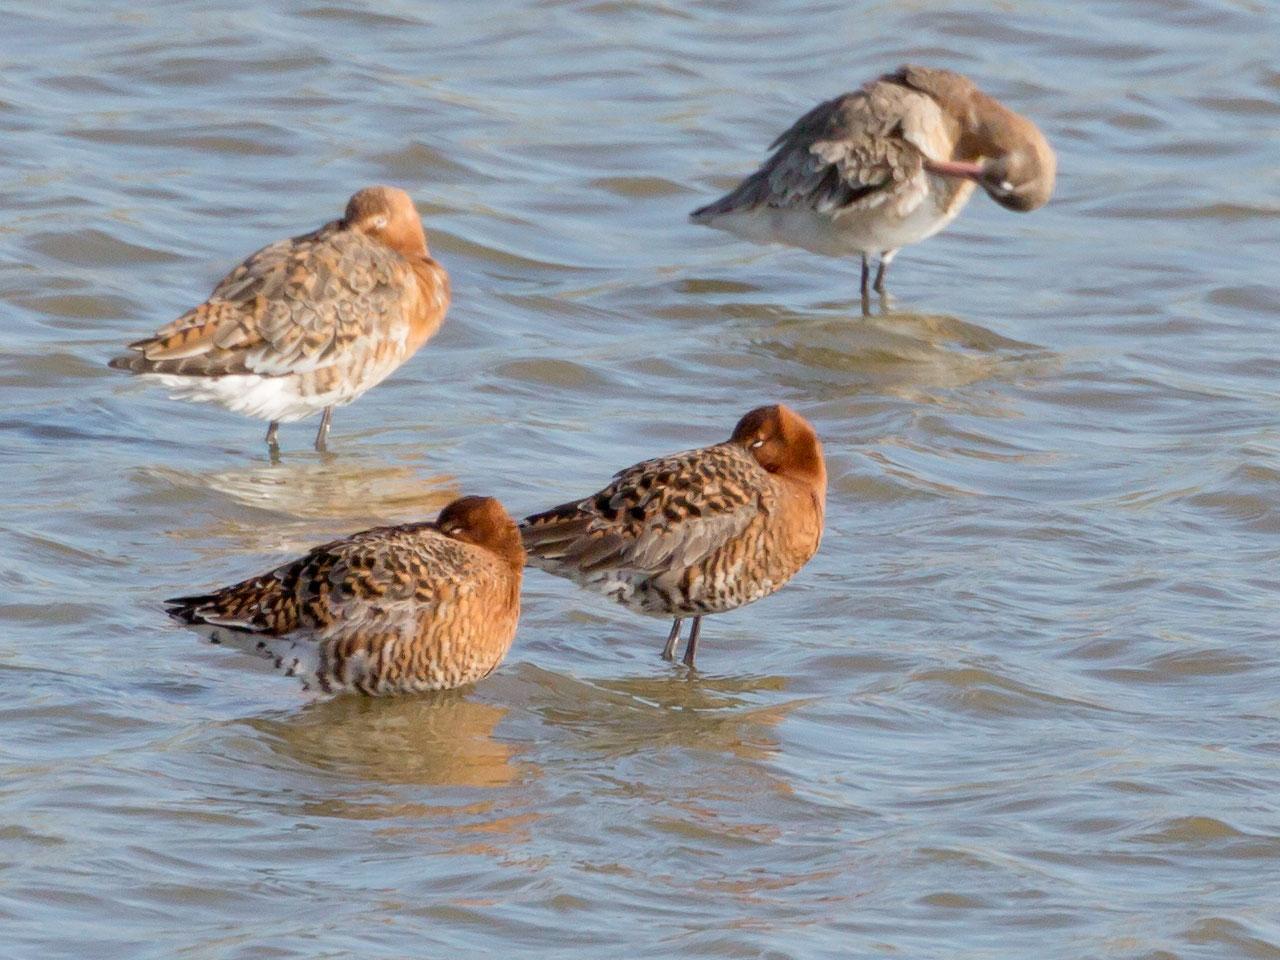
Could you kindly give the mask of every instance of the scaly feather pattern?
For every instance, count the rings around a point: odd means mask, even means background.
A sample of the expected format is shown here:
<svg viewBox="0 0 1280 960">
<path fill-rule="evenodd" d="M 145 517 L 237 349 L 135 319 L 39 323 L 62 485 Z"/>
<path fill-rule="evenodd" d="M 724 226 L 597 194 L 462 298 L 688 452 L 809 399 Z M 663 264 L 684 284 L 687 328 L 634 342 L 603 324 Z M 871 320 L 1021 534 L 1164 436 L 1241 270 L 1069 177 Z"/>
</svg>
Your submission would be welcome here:
<svg viewBox="0 0 1280 960">
<path fill-rule="evenodd" d="M 823 102 L 804 115 L 769 146 L 774 152 L 764 165 L 723 198 L 691 214 L 697 222 L 710 222 L 718 214 L 749 210 L 759 207 L 808 209 L 829 215 L 852 209 L 869 209 L 888 204 L 897 216 L 906 216 L 920 204 L 928 190 L 923 163 L 926 156 L 949 154 L 951 145 L 946 141 L 947 127 L 933 99 L 895 84 L 876 82 L 860 90 Z"/>
<path fill-rule="evenodd" d="M 158 379 L 180 398 L 215 401 L 231 409 L 275 422 L 301 419 L 319 410 L 349 403 L 395 370 L 439 328 L 450 302 L 448 275 L 429 254 L 419 218 L 407 193 L 387 187 L 370 187 L 352 196 L 344 217 L 308 234 L 273 243 L 250 256 L 217 285 L 209 299 L 147 337 L 129 345 L 131 353 L 111 360 L 111 366 Z"/>
<path fill-rule="evenodd" d="M 182 597 L 167 601 L 170 615 L 215 639 L 260 652 L 288 675 L 300 677 L 305 688 L 380 695 L 457 687 L 485 677 L 502 661 L 513 639 L 519 614 L 519 594 L 524 556 L 517 527 L 497 500 L 468 496 L 448 505 L 435 522 L 375 528 L 313 548 L 304 556 L 269 572 L 206 595 Z"/>
<path fill-rule="evenodd" d="M 816 551 L 822 535 L 826 479 L 820 444 L 808 422 L 784 406 L 755 409 L 744 417 L 727 442 L 640 463 L 618 473 L 611 484 L 595 494 L 528 517 L 520 525 L 530 563 L 607 596 L 638 612 L 678 620 L 731 610 L 772 593 L 790 579 Z"/>
</svg>

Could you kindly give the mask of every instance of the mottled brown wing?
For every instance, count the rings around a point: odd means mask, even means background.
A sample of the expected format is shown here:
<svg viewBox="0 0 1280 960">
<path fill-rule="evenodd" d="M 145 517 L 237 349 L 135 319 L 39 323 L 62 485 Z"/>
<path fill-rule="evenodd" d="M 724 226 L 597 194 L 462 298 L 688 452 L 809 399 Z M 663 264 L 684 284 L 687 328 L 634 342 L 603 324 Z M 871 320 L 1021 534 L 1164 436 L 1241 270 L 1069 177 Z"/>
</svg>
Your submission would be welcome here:
<svg viewBox="0 0 1280 960">
<path fill-rule="evenodd" d="M 254 634 L 281 636 L 297 630 L 311 630 L 327 639 L 340 639 L 344 633 L 366 633 L 376 619 L 387 628 L 432 616 L 443 595 L 456 593 L 467 581 L 475 561 L 465 546 L 439 533 L 430 523 L 397 527 L 376 528 L 314 548 L 308 554 L 273 571 L 207 595 L 177 598 L 167 601 L 170 614 L 189 624 L 209 624 Z"/>
<path fill-rule="evenodd" d="M 608 568 L 653 573 L 690 566 L 741 533 L 760 511 L 769 509 L 762 492 L 768 488 L 766 473 L 741 448 L 725 444 L 641 463 L 619 473 L 613 483 L 594 496 L 529 517 L 521 525 L 525 546 L 535 564 L 582 572 Z"/>
<path fill-rule="evenodd" d="M 774 155 L 729 194 L 691 214 L 695 220 L 706 220 L 720 214 L 766 207 L 810 209 L 828 214 L 852 206 L 874 206 L 901 184 L 919 175 L 923 155 L 904 133 L 903 115 L 919 105 L 904 101 L 928 99 L 921 94 L 878 81 L 863 89 L 823 102 L 803 116 L 769 146 Z"/>
<path fill-rule="evenodd" d="M 332 364 L 359 338 L 406 323 L 418 296 L 412 268 L 398 253 L 334 222 L 313 233 L 277 242 L 254 253 L 219 283 L 208 300 L 159 330 L 154 336 L 129 345 L 134 353 L 113 360 L 111 366 L 139 372 L 210 376 L 253 373 L 266 376 L 301 373 Z"/>
</svg>

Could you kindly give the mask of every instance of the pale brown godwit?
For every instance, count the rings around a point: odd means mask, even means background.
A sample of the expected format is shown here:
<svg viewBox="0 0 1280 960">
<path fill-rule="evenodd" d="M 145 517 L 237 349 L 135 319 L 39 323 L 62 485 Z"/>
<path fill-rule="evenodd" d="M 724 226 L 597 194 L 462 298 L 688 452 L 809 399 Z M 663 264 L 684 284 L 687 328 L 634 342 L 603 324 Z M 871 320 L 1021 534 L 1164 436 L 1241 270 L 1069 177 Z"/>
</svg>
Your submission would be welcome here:
<svg viewBox="0 0 1280 960">
<path fill-rule="evenodd" d="M 266 442 L 275 451 L 278 425 L 324 411 L 314 446 L 324 451 L 334 406 L 349 404 L 400 366 L 440 327 L 451 299 L 447 273 L 429 254 L 420 218 L 409 195 L 395 187 L 375 186 L 359 190 L 349 201 L 344 216 L 311 233 L 273 243 L 250 256 L 218 284 L 208 299 L 145 339 L 129 344 L 130 353 L 113 359 L 109 365 L 161 382 L 176 398 L 219 403 L 228 409 L 270 421 Z"/>
<path fill-rule="evenodd" d="M 985 94 L 964 76 L 947 70 L 905 66 L 854 91 L 819 104 L 773 142 L 771 158 L 727 195 L 691 213 L 692 221 L 723 229 L 757 242 L 779 242 L 833 257 L 862 256 L 861 293 L 864 304 L 869 298 L 871 257 L 880 257 L 873 288 L 884 295 L 886 269 L 901 247 L 928 238 L 952 222 L 979 184 L 998 204 L 1021 213 L 1043 207 L 1052 193 L 1056 171 L 1055 154 L 1035 124 Z"/>
</svg>

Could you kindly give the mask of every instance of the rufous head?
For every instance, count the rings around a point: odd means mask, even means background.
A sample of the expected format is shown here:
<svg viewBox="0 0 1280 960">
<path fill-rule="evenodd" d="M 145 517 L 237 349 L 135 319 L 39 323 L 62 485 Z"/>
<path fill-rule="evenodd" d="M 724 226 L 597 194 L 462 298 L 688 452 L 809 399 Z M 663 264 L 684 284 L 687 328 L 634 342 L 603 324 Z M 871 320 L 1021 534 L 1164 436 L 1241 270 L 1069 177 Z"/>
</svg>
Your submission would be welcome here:
<svg viewBox="0 0 1280 960">
<path fill-rule="evenodd" d="M 951 71 L 907 65 L 885 78 L 928 94 L 959 127 L 960 135 L 953 160 L 926 161 L 926 167 L 935 173 L 975 180 L 1001 207 L 1020 212 L 1028 212 L 1043 206 L 1051 198 L 1056 178 L 1056 157 L 1047 140 L 1035 124 L 984 93 L 965 77 Z"/>
<path fill-rule="evenodd" d="M 350 198 L 343 219 L 348 228 L 358 231 L 382 243 L 407 257 L 421 257 L 429 255 L 421 220 L 410 196 L 404 191 L 397 188 L 379 185 L 363 188 Z"/>
<path fill-rule="evenodd" d="M 765 471 L 811 482 L 825 490 L 826 474 L 821 444 L 814 429 L 803 417 L 783 404 L 756 407 L 741 418 L 729 441 L 743 446 Z"/>
<path fill-rule="evenodd" d="M 491 497 L 465 496 L 452 502 L 443 509 L 436 520 L 436 527 L 444 534 L 453 539 L 485 548 L 506 560 L 517 570 L 523 569 L 525 554 L 517 525 L 499 501 Z"/>
</svg>

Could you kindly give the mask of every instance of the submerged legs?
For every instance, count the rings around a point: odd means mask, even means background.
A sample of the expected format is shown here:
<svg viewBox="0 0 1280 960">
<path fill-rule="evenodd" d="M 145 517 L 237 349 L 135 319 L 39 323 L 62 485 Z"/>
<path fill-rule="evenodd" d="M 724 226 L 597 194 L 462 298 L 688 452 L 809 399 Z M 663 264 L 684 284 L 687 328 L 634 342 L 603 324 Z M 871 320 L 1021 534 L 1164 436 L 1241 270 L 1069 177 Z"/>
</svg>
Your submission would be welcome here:
<svg viewBox="0 0 1280 960">
<path fill-rule="evenodd" d="M 663 659 L 670 661 L 674 660 L 674 652 L 679 640 L 681 627 L 683 621 L 682 618 L 676 618 L 667 639 L 662 655 Z"/>
<path fill-rule="evenodd" d="M 693 625 L 688 640 L 683 659 L 683 663 L 688 667 L 692 669 L 695 665 L 696 649 L 700 636 L 702 616 L 696 616 L 693 621 Z"/>
<path fill-rule="evenodd" d="M 864 315 L 870 313 L 870 294 L 873 289 L 882 299 L 886 297 L 886 279 L 887 269 L 899 250 L 895 249 L 881 252 L 878 266 L 875 274 L 874 283 L 871 282 L 870 261 L 870 254 L 862 253 L 860 292 Z"/>
<path fill-rule="evenodd" d="M 885 284 L 885 278 L 888 267 L 896 255 L 898 251 L 895 249 L 882 252 L 881 257 L 874 284 L 874 290 L 883 297 L 886 293 Z"/>
<path fill-rule="evenodd" d="M 688 668 L 694 668 L 696 651 L 700 637 L 702 616 L 695 616 L 682 661 Z M 661 656 L 668 661 L 674 660 L 675 649 L 679 642 L 682 623 L 684 618 L 676 618 L 669 633 Z"/>
<path fill-rule="evenodd" d="M 333 406 L 324 407 L 322 418 L 315 439 L 315 449 L 320 452 L 325 452 L 327 448 L 327 439 L 330 429 L 333 411 Z M 266 437 L 266 442 L 272 455 L 278 455 L 279 451 L 278 440 L 278 433 L 280 421 L 274 419 L 270 422 Z"/>
<path fill-rule="evenodd" d="M 325 452 L 327 448 L 327 438 L 330 428 L 333 411 L 333 406 L 329 406 L 324 408 L 322 419 L 315 440 L 315 450 L 319 452 Z"/>
</svg>

